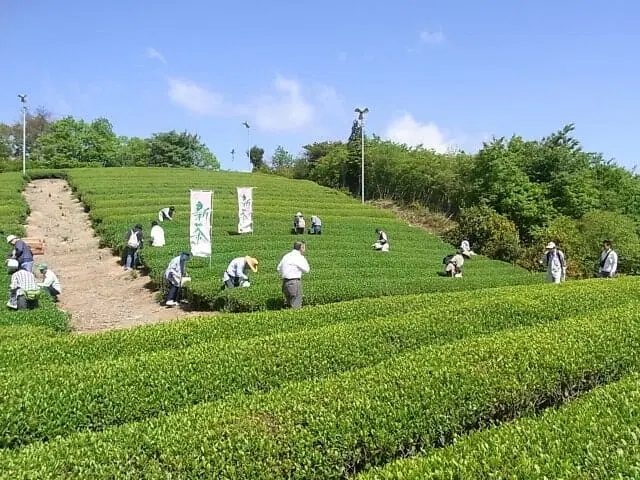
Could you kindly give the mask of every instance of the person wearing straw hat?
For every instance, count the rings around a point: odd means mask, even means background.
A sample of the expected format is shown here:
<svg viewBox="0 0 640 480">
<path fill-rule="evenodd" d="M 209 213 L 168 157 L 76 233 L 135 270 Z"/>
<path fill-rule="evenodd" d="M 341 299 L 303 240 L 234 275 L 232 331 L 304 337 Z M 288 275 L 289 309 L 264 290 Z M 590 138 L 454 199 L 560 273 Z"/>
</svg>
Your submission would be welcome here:
<svg viewBox="0 0 640 480">
<path fill-rule="evenodd" d="M 547 282 L 558 284 L 566 280 L 566 261 L 564 253 L 559 249 L 555 243 L 551 241 L 546 245 L 544 254 L 540 261 L 547 269 Z"/>
<path fill-rule="evenodd" d="M 19 269 L 25 270 L 31 272 L 33 267 L 34 259 L 31 249 L 27 243 L 23 240 L 14 235 L 7 235 L 6 241 L 14 248 L 10 256 L 18 261 Z"/>
<path fill-rule="evenodd" d="M 257 272 L 258 260 L 250 256 L 246 256 L 242 257 L 237 257 L 231 261 L 223 275 L 224 288 L 250 287 L 249 278 L 247 274 L 250 269 L 253 273 Z"/>
<path fill-rule="evenodd" d="M 55 302 L 59 301 L 58 300 L 58 296 L 61 292 L 61 285 L 58 278 L 54 272 L 50 269 L 46 263 L 40 263 L 37 267 L 39 272 L 43 275 L 43 280 L 38 286 L 49 293 Z"/>
<path fill-rule="evenodd" d="M 304 234 L 306 225 L 306 222 L 301 212 L 297 212 L 295 216 L 294 216 L 292 233 L 297 234 Z"/>
</svg>

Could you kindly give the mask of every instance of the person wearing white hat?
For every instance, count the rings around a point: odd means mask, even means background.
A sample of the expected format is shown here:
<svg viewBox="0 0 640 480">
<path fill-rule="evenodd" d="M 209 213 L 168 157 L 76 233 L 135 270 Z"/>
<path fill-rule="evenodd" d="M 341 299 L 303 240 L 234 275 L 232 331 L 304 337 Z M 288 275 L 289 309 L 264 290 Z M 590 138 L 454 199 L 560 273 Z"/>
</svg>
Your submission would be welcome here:
<svg viewBox="0 0 640 480">
<path fill-rule="evenodd" d="M 547 282 L 558 284 L 566 280 L 566 261 L 564 253 L 557 247 L 555 243 L 551 241 L 546 245 L 545 249 L 546 249 L 545 253 L 540 261 L 547 269 Z"/>
<path fill-rule="evenodd" d="M 25 241 L 13 235 L 9 235 L 6 239 L 7 243 L 13 246 L 13 250 L 10 257 L 17 260 L 20 269 L 31 272 L 33 267 L 34 259 L 31 249 Z"/>
<path fill-rule="evenodd" d="M 293 225 L 293 229 L 292 233 L 297 234 L 304 234 L 306 225 L 306 222 L 301 212 L 297 212 L 295 216 L 294 215 Z"/>
<path fill-rule="evenodd" d="M 38 298 L 40 291 L 37 284 L 36 279 L 32 272 L 20 268 L 17 259 L 9 259 L 7 262 L 7 269 L 8 273 L 11 277 L 9 291 L 9 301 L 6 303 L 9 308 L 21 310 L 29 308 L 35 308 L 38 304 Z"/>
<path fill-rule="evenodd" d="M 224 287 L 227 288 L 233 288 L 249 286 L 249 278 L 247 274 L 248 270 L 255 272 L 257 272 L 258 260 L 249 256 L 237 257 L 231 261 L 223 275 Z"/>
</svg>

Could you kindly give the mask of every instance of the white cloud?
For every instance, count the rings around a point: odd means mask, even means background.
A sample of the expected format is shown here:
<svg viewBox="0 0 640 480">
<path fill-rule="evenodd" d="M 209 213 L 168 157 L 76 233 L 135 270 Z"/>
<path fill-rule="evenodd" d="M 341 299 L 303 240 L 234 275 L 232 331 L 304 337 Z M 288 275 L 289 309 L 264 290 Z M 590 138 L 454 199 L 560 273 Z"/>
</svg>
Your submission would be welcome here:
<svg viewBox="0 0 640 480">
<path fill-rule="evenodd" d="M 253 114 L 257 126 L 267 131 L 280 131 L 299 130 L 311 124 L 316 108 L 302 95 L 302 87 L 298 81 L 278 75 L 273 84 L 276 93 L 259 97 L 247 110 Z"/>
<path fill-rule="evenodd" d="M 270 87 L 261 95 L 250 97 L 242 102 L 229 102 L 222 93 L 212 90 L 191 80 L 182 78 L 168 78 L 168 96 L 172 102 L 192 113 L 206 116 L 233 117 L 243 120 L 248 120 L 251 126 L 268 132 L 303 131 L 310 132 L 323 128 L 322 122 L 334 124 L 337 117 L 341 117 L 345 114 L 344 102 L 333 87 L 319 84 L 304 85 L 295 79 L 278 74 Z"/>
<path fill-rule="evenodd" d="M 419 33 L 419 37 L 421 42 L 425 44 L 434 45 L 438 45 L 444 43 L 445 39 L 445 34 L 441 31 L 433 31 L 425 30 Z"/>
<path fill-rule="evenodd" d="M 154 48 L 149 46 L 146 50 L 146 54 L 147 58 L 151 59 L 155 59 L 166 65 L 167 63 L 166 59 L 165 59 L 164 55 Z"/>
<path fill-rule="evenodd" d="M 204 115 L 219 115 L 225 113 L 225 109 L 223 96 L 217 92 L 213 92 L 202 86 L 192 81 L 183 79 L 173 78 L 168 78 L 169 88 L 168 94 L 171 101 L 193 113 Z"/>
<path fill-rule="evenodd" d="M 393 141 L 411 146 L 417 146 L 421 145 L 426 148 L 432 149 L 440 153 L 446 152 L 454 148 L 454 143 L 453 139 L 448 139 L 445 133 L 433 122 L 423 123 L 417 122 L 410 113 L 405 112 L 404 114 L 392 120 L 385 132 L 385 136 Z"/>
</svg>

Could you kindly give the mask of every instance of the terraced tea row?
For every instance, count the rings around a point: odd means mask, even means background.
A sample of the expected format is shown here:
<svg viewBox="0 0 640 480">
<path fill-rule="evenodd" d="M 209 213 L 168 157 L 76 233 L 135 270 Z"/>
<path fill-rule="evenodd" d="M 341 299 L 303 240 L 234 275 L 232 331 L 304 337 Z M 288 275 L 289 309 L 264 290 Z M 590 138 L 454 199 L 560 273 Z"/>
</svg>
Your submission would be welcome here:
<svg viewBox="0 0 640 480">
<path fill-rule="evenodd" d="M 398 221 L 389 212 L 361 205 L 347 196 L 309 182 L 294 181 L 267 175 L 228 173 L 205 173 L 197 170 L 149 169 L 87 169 L 68 171 L 69 182 L 88 208 L 97 232 L 106 245 L 119 249 L 123 247 L 125 233 L 136 222 L 148 228 L 161 207 L 176 205 L 175 221 L 164 223 L 167 246 L 161 249 L 143 249 L 143 262 L 150 268 L 152 278 L 160 285 L 168 260 L 181 251 L 188 250 L 189 189 L 214 189 L 213 211 L 213 256 L 210 269 L 208 260 L 196 259 L 188 266 L 193 282 L 188 288 L 189 299 L 197 306 L 212 309 L 239 311 L 281 308 L 280 280 L 275 270 L 280 257 L 290 249 L 295 236 L 290 233 L 292 216 L 297 210 L 323 218 L 323 236 L 304 235 L 312 271 L 305 279 L 305 304 L 319 304 L 363 297 L 454 290 L 541 282 L 541 277 L 507 265 L 481 258 L 469 262 L 465 279 L 453 281 L 436 275 L 442 268 L 441 259 L 453 249 L 431 235 Z M 230 259 L 245 255 L 255 256 L 260 260 L 259 272 L 253 275 L 251 288 L 221 292 L 221 277 Z M 254 186 L 254 235 L 235 235 L 237 221 L 236 186 Z M 388 255 L 372 251 L 371 245 L 375 239 L 374 228 L 382 226 L 389 235 L 392 248 Z"/>
<path fill-rule="evenodd" d="M 0 471 L 3 478 L 112 478 L 124 475 L 133 478 L 289 478 L 340 478 L 397 458 L 449 443 L 451 439 L 470 430 L 533 413 L 544 406 L 558 404 L 599 384 L 613 381 L 640 368 L 640 358 L 636 355 L 640 337 L 639 302 L 551 324 L 464 340 L 439 347 L 427 347 L 371 367 L 318 380 L 288 384 L 266 395 L 239 395 L 220 403 L 202 404 L 176 414 L 95 433 L 80 434 L 0 454 Z"/>
<path fill-rule="evenodd" d="M 354 316 L 334 325 L 312 328 L 308 325 L 303 331 L 256 337 L 244 341 L 224 340 L 207 341 L 200 335 L 198 343 L 185 348 L 146 353 L 143 341 L 126 356 L 109 360 L 104 355 L 109 343 L 96 355 L 80 357 L 77 350 L 61 363 L 32 362 L 31 369 L 23 359 L 20 370 L 5 373 L 0 379 L 0 409 L 3 428 L 0 434 L 0 447 L 10 447 L 39 440 L 45 440 L 80 430 L 100 430 L 111 425 L 121 424 L 175 411 L 193 404 L 215 400 L 239 393 L 253 393 L 271 390 L 289 382 L 322 377 L 369 366 L 427 345 L 436 345 L 511 328 L 540 324 L 589 312 L 597 302 L 606 301 L 612 289 L 602 289 L 585 299 L 586 288 L 578 288 L 563 295 L 541 295 L 506 303 L 487 297 L 481 301 L 458 296 L 455 309 L 452 294 L 449 301 L 429 306 L 425 295 L 420 309 L 415 301 L 414 311 L 401 313 L 403 298 L 387 299 L 389 303 L 398 305 L 398 311 L 382 318 Z M 611 305 L 623 305 L 635 299 L 635 292 L 630 289 L 616 296 Z M 55 346 L 48 341 L 44 348 L 50 352 Z"/>
<path fill-rule="evenodd" d="M 383 469 L 372 471 L 356 477 L 361 480 L 426 480 L 430 479 L 447 480 L 470 478 L 520 479 L 524 480 L 546 478 L 578 479 L 593 478 L 640 478 L 640 444 L 638 437 L 640 430 L 640 375 L 633 374 L 618 382 L 599 388 L 559 410 L 546 411 L 541 417 L 522 419 L 501 427 L 473 434 L 457 441 L 455 445 L 434 452 L 426 456 L 396 462 Z"/>
</svg>

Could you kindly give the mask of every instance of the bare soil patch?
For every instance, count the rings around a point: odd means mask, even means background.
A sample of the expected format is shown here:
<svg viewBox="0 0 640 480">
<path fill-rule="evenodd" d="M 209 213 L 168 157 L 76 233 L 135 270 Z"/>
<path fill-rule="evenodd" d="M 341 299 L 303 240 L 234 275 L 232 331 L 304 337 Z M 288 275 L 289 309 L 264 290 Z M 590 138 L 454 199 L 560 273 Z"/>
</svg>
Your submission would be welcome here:
<svg viewBox="0 0 640 480">
<path fill-rule="evenodd" d="M 24 195 L 32 211 L 26 223 L 27 237 L 37 237 L 45 240 L 45 253 L 35 257 L 35 263 L 46 262 L 59 277 L 63 290 L 58 306 L 70 314 L 72 329 L 78 332 L 92 332 L 168 321 L 205 313 L 201 312 L 189 312 L 176 308 L 169 308 L 159 305 L 156 292 L 150 289 L 151 279 L 136 271 L 125 272 L 110 249 L 100 248 L 99 241 L 93 230 L 88 216 L 79 200 L 74 197 L 66 181 L 54 179 L 32 181 L 25 190 Z"/>
</svg>

